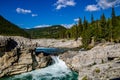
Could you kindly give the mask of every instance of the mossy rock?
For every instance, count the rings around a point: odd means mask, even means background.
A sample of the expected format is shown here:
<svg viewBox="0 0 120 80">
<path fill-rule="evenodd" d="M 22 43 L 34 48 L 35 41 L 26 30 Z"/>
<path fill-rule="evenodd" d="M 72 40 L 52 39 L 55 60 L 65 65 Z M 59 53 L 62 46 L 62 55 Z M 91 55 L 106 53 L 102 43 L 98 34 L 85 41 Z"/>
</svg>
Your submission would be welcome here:
<svg viewBox="0 0 120 80">
<path fill-rule="evenodd" d="M 88 76 L 85 76 L 81 79 L 84 80 L 88 80 L 87 77 Z"/>
<path fill-rule="evenodd" d="M 99 73 L 100 73 L 100 69 L 98 68 L 97 67 L 94 71 L 94 72 Z"/>
</svg>

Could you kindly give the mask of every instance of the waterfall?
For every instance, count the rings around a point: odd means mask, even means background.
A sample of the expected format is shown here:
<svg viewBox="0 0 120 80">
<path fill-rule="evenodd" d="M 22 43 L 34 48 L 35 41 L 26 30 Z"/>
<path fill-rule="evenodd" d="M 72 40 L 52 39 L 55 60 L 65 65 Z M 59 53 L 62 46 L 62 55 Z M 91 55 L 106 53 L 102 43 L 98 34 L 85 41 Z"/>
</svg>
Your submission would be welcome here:
<svg viewBox="0 0 120 80">
<path fill-rule="evenodd" d="M 53 64 L 57 63 L 56 64 L 60 62 L 65 63 L 63 61 L 59 59 L 59 56 L 51 56 L 52 60 L 56 63 Z"/>
<path fill-rule="evenodd" d="M 54 62 L 55 63 L 45 68 L 32 71 L 31 72 L 23 73 L 19 75 L 14 76 L 8 79 L 4 79 L 7 80 L 18 80 L 16 79 L 23 80 L 77 80 L 77 78 L 74 78 L 72 71 L 66 66 L 65 62 L 60 59 L 59 60 L 59 56 L 51 56 L 51 57 Z"/>
</svg>

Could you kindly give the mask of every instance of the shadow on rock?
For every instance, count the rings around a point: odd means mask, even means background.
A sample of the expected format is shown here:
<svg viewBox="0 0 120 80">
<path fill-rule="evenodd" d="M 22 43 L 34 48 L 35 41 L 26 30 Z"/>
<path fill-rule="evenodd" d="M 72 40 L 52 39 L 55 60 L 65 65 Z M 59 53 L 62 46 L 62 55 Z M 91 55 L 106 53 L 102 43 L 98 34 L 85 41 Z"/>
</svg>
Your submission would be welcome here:
<svg viewBox="0 0 120 80">
<path fill-rule="evenodd" d="M 10 38 L 7 40 L 6 49 L 7 52 L 10 51 L 15 48 L 18 44 L 16 41 Z"/>
<path fill-rule="evenodd" d="M 6 51 L 7 52 L 8 52 L 15 48 L 18 44 L 15 40 L 10 38 L 5 38 L 7 39 L 0 39 L 0 57 L 2 57 Z"/>
</svg>

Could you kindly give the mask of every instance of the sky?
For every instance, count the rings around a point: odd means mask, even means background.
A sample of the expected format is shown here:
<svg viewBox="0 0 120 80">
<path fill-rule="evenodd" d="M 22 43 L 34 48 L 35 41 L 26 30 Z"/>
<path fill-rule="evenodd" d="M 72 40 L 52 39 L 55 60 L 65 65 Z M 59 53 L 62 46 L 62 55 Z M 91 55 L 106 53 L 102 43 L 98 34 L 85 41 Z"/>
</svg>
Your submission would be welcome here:
<svg viewBox="0 0 120 80">
<path fill-rule="evenodd" d="M 70 27 L 75 24 L 77 23 L 79 17 L 82 18 L 83 21 L 84 17 L 85 15 L 86 17 L 86 18 L 90 23 L 91 18 L 91 14 L 93 14 L 95 20 L 100 19 L 101 14 L 103 14 L 104 13 L 107 18 L 111 17 L 111 7 L 114 6 L 115 6 L 116 16 L 120 15 L 120 0 L 0 0 L 0 15 L 1 15 L 8 20 L 13 23 L 17 25 L 22 28 L 32 28 L 45 27 L 53 25 L 62 25 L 66 27 Z"/>
</svg>

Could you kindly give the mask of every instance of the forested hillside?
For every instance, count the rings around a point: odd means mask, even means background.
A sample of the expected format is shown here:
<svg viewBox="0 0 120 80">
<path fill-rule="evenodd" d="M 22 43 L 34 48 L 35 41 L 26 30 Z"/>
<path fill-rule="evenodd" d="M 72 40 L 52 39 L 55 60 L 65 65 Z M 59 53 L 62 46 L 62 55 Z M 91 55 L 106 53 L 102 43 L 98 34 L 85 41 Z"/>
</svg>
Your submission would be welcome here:
<svg viewBox="0 0 120 80">
<path fill-rule="evenodd" d="M 65 27 L 58 25 L 53 26 L 49 27 L 41 28 L 35 28 L 26 30 L 31 36 L 33 38 L 64 38 L 73 39 L 77 40 L 79 38 L 77 37 L 82 37 L 83 47 L 87 47 L 91 42 L 93 38 L 95 42 L 111 41 L 112 42 L 120 42 L 120 16 L 116 16 L 115 12 L 114 7 L 112 7 L 111 12 L 111 16 L 110 18 L 106 18 L 104 14 L 104 13 L 101 15 L 99 20 L 94 20 L 94 16 L 95 15 L 91 14 L 91 22 L 89 22 L 87 21 L 85 16 L 84 15 L 84 20 L 83 20 L 80 18 L 79 17 L 78 23 L 72 26 L 71 28 L 67 29 Z"/>
<path fill-rule="evenodd" d="M 31 36 L 31 38 L 65 38 L 64 34 L 66 30 L 66 28 L 62 26 L 58 25 L 53 25 L 55 26 L 46 27 L 38 28 L 26 29 L 26 30 Z"/>
<path fill-rule="evenodd" d="M 22 29 L 17 26 L 14 24 L 10 22 L 4 18 L 0 15 L 0 35 L 13 36 L 20 36 L 29 37 L 29 34 Z"/>
<path fill-rule="evenodd" d="M 111 18 L 106 18 L 104 14 L 104 13 L 101 15 L 99 20 L 94 20 L 94 16 L 92 14 L 91 17 L 91 23 L 89 23 L 86 19 L 86 18 L 85 16 L 83 21 L 80 17 L 78 22 L 79 23 L 75 25 L 71 28 L 67 30 L 65 36 L 66 34 L 66 38 L 75 38 L 75 41 L 78 37 L 82 37 L 83 47 L 86 49 L 91 42 L 93 38 L 95 42 L 104 42 L 102 41 L 106 42 L 104 41 L 116 42 L 120 42 L 120 16 L 116 16 L 115 12 L 114 7 L 112 7 Z"/>
</svg>

